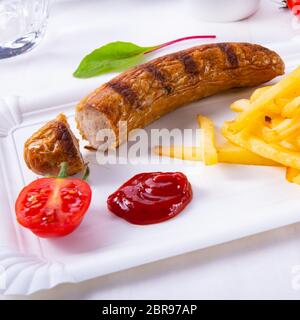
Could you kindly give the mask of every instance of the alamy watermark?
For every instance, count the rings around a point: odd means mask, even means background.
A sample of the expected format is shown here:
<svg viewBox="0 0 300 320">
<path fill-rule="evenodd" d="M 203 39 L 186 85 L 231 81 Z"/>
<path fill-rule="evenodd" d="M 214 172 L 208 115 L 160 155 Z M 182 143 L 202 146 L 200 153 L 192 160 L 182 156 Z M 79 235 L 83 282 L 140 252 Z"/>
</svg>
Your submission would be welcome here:
<svg viewBox="0 0 300 320">
<path fill-rule="evenodd" d="M 96 139 L 96 143 L 98 147 L 96 151 L 96 160 L 98 164 L 129 164 L 168 163 L 174 161 L 169 157 L 161 158 L 154 151 L 158 146 L 166 147 L 177 146 L 177 155 L 182 147 L 182 155 L 184 155 L 184 150 L 183 146 L 200 146 L 201 134 L 201 129 L 181 129 L 177 128 L 167 129 L 151 129 L 147 130 L 143 129 L 134 129 L 127 134 L 127 121 L 123 121 L 119 124 L 117 132 L 111 129 L 102 129 L 97 132 Z M 196 158 L 196 153 L 191 155 Z M 120 146 L 117 148 L 114 146 Z"/>
</svg>

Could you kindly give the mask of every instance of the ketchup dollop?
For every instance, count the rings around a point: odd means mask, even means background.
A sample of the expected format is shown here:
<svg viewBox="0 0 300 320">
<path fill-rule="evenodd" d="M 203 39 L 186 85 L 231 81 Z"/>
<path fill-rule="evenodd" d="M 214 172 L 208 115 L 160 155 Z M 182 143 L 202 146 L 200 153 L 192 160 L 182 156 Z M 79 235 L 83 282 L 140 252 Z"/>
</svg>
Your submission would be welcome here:
<svg viewBox="0 0 300 320">
<path fill-rule="evenodd" d="M 192 188 L 187 178 L 183 173 L 177 172 L 153 172 L 149 173 L 141 173 L 136 175 L 125 183 L 116 191 L 108 197 L 107 204 L 110 211 L 131 223 L 141 225 L 158 223 L 172 218 L 182 211 L 192 199 Z"/>
</svg>

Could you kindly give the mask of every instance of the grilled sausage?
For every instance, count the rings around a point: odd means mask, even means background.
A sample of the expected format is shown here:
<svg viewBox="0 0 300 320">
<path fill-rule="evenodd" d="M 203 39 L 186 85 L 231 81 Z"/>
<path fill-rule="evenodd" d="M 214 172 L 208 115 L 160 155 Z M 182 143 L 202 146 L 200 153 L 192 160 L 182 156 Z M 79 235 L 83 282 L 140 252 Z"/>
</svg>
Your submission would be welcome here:
<svg viewBox="0 0 300 320">
<path fill-rule="evenodd" d="M 24 159 L 29 169 L 38 174 L 45 175 L 58 175 L 59 167 L 62 162 L 68 162 L 68 167 L 67 171 L 68 175 L 73 175 L 83 170 L 84 166 L 84 162 L 79 149 L 78 141 L 72 132 L 67 122 L 66 118 L 63 114 L 59 114 L 56 119 L 52 120 L 47 123 L 30 137 L 26 142 L 24 148 Z"/>
<path fill-rule="evenodd" d="M 136 67 L 121 74 L 97 89 L 78 104 L 76 110 L 76 119 L 78 128 L 84 139 L 88 140 L 93 148 L 103 147 L 103 141 L 97 141 L 97 132 L 102 129 L 111 129 L 118 140 L 113 144 L 105 147 L 116 147 L 127 138 L 126 133 L 119 133 L 118 126 L 119 121 L 127 121 L 128 132 L 136 128 L 142 128 L 163 115 L 185 104 L 232 88 L 256 86 L 284 73 L 284 63 L 276 53 L 260 45 L 244 43 L 220 43 L 199 46 L 161 57 Z"/>
</svg>

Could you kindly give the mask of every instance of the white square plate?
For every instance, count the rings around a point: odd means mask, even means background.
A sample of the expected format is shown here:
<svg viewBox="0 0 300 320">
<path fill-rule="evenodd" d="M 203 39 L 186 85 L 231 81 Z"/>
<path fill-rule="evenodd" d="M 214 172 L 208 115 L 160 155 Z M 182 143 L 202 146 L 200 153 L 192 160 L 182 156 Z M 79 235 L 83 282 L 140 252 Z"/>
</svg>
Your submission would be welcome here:
<svg viewBox="0 0 300 320">
<path fill-rule="evenodd" d="M 64 238 L 48 240 L 38 238 L 15 222 L 14 203 L 21 188 L 37 177 L 26 166 L 23 159 L 23 145 L 25 140 L 44 123 L 53 118 L 60 112 L 65 112 L 74 129 L 74 94 L 55 95 L 50 93 L 48 97 L 12 97 L 1 100 L 0 111 L 0 155 L 1 159 L 0 184 L 0 273 L 5 270 L 0 285 L 4 293 L 17 294 L 27 294 L 65 282 L 77 282 L 153 261 L 214 245 L 292 223 L 300 221 L 299 186 L 285 182 L 284 169 L 278 168 L 218 164 L 213 167 L 205 167 L 200 163 L 185 162 L 177 160 L 172 163 L 140 164 L 97 165 L 94 153 L 84 151 L 91 163 L 91 176 L 89 180 L 93 190 L 93 197 L 90 209 L 80 227 L 72 234 Z M 194 195 L 193 201 L 178 217 L 160 224 L 144 226 L 134 226 L 112 215 L 106 208 L 106 197 L 117 189 L 120 185 L 135 174 L 143 171 L 182 171 L 187 175 L 193 187 Z M 197 128 L 196 115 L 201 113 L 214 119 L 219 127 L 224 120 L 234 117 L 228 107 L 231 102 L 242 97 L 248 97 L 252 90 L 238 90 L 202 100 L 177 110 L 157 121 L 147 128 Z M 273 48 L 283 56 L 289 71 L 300 63 L 300 55 L 296 44 L 280 44 Z"/>
</svg>

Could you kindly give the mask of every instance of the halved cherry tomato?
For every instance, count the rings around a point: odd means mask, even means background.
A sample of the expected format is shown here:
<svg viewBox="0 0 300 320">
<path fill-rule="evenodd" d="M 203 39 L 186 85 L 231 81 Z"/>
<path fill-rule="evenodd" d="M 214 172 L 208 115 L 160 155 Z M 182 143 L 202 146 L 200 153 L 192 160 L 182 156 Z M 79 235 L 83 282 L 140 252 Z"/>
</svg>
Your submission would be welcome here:
<svg viewBox="0 0 300 320">
<path fill-rule="evenodd" d="M 40 237 L 57 237 L 66 235 L 72 232 L 78 227 L 90 205 L 92 192 L 90 187 L 84 180 L 76 178 L 65 178 L 61 173 L 58 177 L 52 178 L 41 178 L 34 181 L 27 186 L 23 188 L 18 197 L 15 205 L 15 209 L 18 222 L 23 226 L 27 228 Z"/>
</svg>

